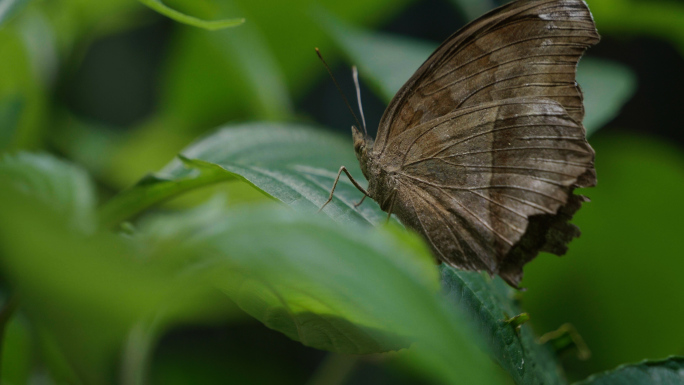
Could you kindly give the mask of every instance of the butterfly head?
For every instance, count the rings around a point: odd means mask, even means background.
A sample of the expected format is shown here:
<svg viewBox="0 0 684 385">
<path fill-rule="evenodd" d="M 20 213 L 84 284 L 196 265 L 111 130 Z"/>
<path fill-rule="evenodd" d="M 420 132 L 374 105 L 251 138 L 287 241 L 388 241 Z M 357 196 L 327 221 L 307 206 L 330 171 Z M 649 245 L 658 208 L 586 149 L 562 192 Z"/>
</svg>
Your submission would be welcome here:
<svg viewBox="0 0 684 385">
<path fill-rule="evenodd" d="M 367 172 L 367 168 L 370 152 L 372 151 L 373 143 L 373 139 L 369 136 L 362 133 L 356 126 L 352 126 L 352 132 L 355 152 L 358 160 L 359 160 L 361 168 L 365 176 L 368 178 Z"/>
</svg>

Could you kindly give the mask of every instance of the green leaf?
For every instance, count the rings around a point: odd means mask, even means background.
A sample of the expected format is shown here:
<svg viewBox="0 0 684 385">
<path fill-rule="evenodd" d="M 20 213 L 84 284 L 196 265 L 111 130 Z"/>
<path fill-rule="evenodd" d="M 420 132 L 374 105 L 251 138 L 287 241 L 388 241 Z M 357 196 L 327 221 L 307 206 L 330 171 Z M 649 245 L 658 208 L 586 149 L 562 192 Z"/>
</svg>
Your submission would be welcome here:
<svg viewBox="0 0 684 385">
<path fill-rule="evenodd" d="M 195 258 L 185 261 L 185 274 L 198 274 L 221 289 L 245 311 L 266 325 L 308 346 L 342 353 L 367 354 L 397 349 L 415 343 L 413 352 L 435 377 L 451 383 L 458 381 L 470 384 L 501 384 L 502 377 L 479 347 L 477 337 L 472 333 L 468 323 L 444 303 L 438 293 L 438 276 L 432 257 L 418 237 L 394 226 L 370 230 L 351 224 L 338 224 L 324 217 L 273 205 L 267 205 L 256 209 L 233 210 L 223 215 L 214 207 L 206 209 L 195 218 L 168 215 L 142 221 L 139 231 L 149 244 L 163 250 L 185 247 L 195 252 Z"/>
<path fill-rule="evenodd" d="M 16 315 L 11 318 L 3 331 L 1 340 L 2 354 L 0 366 L 2 370 L 2 376 L 0 379 L 3 384 L 25 384 L 30 382 L 31 370 L 34 363 L 34 350 L 33 341 L 30 334 L 30 328 L 24 316 Z"/>
<path fill-rule="evenodd" d="M 54 210 L 70 218 L 71 225 L 85 231 L 92 231 L 94 227 L 94 210 L 96 202 L 93 185 L 88 175 L 81 168 L 65 162 L 46 154 L 34 154 L 21 152 L 15 155 L 5 155 L 0 158 L 0 176 L 9 184 L 15 188 L 27 194 L 35 197 Z"/>
<path fill-rule="evenodd" d="M 192 26 L 210 30 L 216 30 L 238 26 L 244 23 L 245 19 L 241 18 L 231 19 L 226 19 L 211 21 L 204 20 L 184 14 L 169 7 L 163 4 L 161 0 L 138 0 L 143 4 L 160 13 L 176 21 Z"/>
<path fill-rule="evenodd" d="M 103 208 L 103 222 L 114 223 L 155 203 L 194 187 L 219 180 L 238 179 L 246 182 L 268 195 L 298 210 L 314 214 L 326 201 L 340 166 L 345 165 L 360 184 L 365 185 L 351 142 L 324 130 L 296 124 L 253 123 L 225 127 L 191 145 L 181 152 L 185 160 L 176 159 L 161 171 L 115 198 Z M 322 212 L 340 222 L 349 222 L 359 224 L 375 224 L 386 218 L 375 202 L 369 201 L 355 209 L 354 204 L 364 197 L 343 174 L 340 179 L 332 202 Z"/>
<path fill-rule="evenodd" d="M 344 24 L 330 16 L 325 16 L 327 30 L 346 53 L 350 61 L 358 65 L 361 77 L 366 76 L 380 96 L 388 102 L 436 48 L 437 44 L 396 36 L 371 32 Z M 586 114 L 584 122 L 589 134 L 604 125 L 617 115 L 621 107 L 630 99 L 636 88 L 636 78 L 632 71 L 615 62 L 585 58 L 579 63 L 577 78 L 584 91 Z"/>
<path fill-rule="evenodd" d="M 184 165 L 193 164 L 206 168 L 218 167 L 228 176 L 241 179 L 301 212 L 316 218 L 315 210 L 326 200 L 335 176 L 335 170 L 342 164 L 347 166 L 358 180 L 362 181 L 351 144 L 333 135 L 301 125 L 269 124 L 261 123 L 225 128 L 197 142 L 182 152 L 186 161 L 175 160 L 158 175 L 164 175 L 164 188 L 174 191 L 173 181 L 181 181 L 190 172 Z M 484 282 L 481 277 L 451 270 L 451 276 L 442 276 L 449 292 L 469 295 L 468 301 L 456 301 L 463 304 L 465 311 L 476 319 L 492 350 L 504 366 L 512 375 L 533 383 L 535 379 L 540 383 L 561 383 L 555 364 L 548 350 L 537 346 L 528 327 L 523 327 L 522 337 L 518 337 L 513 326 L 505 324 L 504 320 L 519 313 L 508 294 L 495 293 L 504 289 Z M 358 209 L 353 209 L 353 203 L 362 196 L 346 179 L 341 178 L 333 201 L 323 212 L 337 221 L 355 226 L 378 223 L 384 216 L 375 202 L 367 202 Z M 128 197 L 135 189 L 123 194 L 114 200 L 135 202 L 137 197 L 160 185 L 153 183 L 137 186 L 141 190 Z M 271 314 L 281 323 L 279 327 L 285 330 L 283 314 Z M 480 314 L 478 309 L 489 309 L 488 313 Z M 344 328 L 350 327 L 342 321 L 338 324 Z M 494 338 L 493 335 L 502 335 L 504 339 Z M 288 329 L 290 334 L 295 329 Z"/>
<path fill-rule="evenodd" d="M 570 359 L 576 381 L 594 373 L 604 371 L 623 363 L 640 361 L 645 357 L 664 357 L 681 350 L 684 336 L 679 328 L 684 311 L 681 295 L 684 291 L 684 280 L 680 279 L 684 264 L 681 254 L 681 219 L 684 215 L 684 206 L 680 202 L 684 192 L 684 157 L 680 146 L 644 136 L 605 131 L 596 134 L 591 140 L 597 155 L 596 168 L 599 180 L 597 187 L 582 191 L 591 199 L 577 214 L 573 222 L 582 230 L 582 236 L 571 243 L 568 253 L 561 258 L 544 254 L 525 267 L 524 286 L 528 288 L 523 297 L 523 304 L 532 317 L 531 323 L 540 334 L 555 330 L 562 324 L 571 323 L 591 350 L 591 359 L 582 363 Z"/>
<path fill-rule="evenodd" d="M 535 336 L 529 325 L 522 325 L 519 331 L 507 320 L 523 312 L 514 302 L 516 292 L 498 277 L 491 279 L 480 273 L 461 271 L 442 264 L 441 268 L 442 284 L 448 299 L 467 313 L 487 342 L 492 353 L 502 367 L 510 374 L 517 384 L 563 384 L 568 383 L 564 378 L 551 347 L 538 344 Z"/>
<path fill-rule="evenodd" d="M 616 62 L 601 59 L 585 58 L 579 63 L 577 75 L 577 82 L 581 85 L 584 97 L 585 114 L 584 125 L 588 136 L 609 122 L 618 115 L 623 105 L 630 100 L 636 90 L 637 84 L 636 75 L 628 68 Z"/>
<path fill-rule="evenodd" d="M 186 169 L 179 169 L 176 174 L 167 174 L 163 172 L 155 175 L 148 175 L 134 186 L 118 195 L 103 206 L 100 212 L 100 219 L 103 226 L 111 227 L 141 211 L 153 205 L 188 191 L 222 181 L 234 179 L 233 175 L 227 173 L 218 166 L 197 161 L 181 158 Z"/>
<path fill-rule="evenodd" d="M 49 156 L 22 153 L 16 156 L 5 156 L 0 163 L 0 231 L 0 267 L 3 279 L 20 299 L 21 310 L 25 312 L 38 336 L 39 343 L 51 358 L 50 368 L 68 383 L 106 383 L 112 358 L 131 326 L 141 319 L 153 316 L 163 322 L 195 314 L 206 304 L 205 294 L 210 288 L 201 281 L 194 281 L 157 266 L 142 263 L 145 249 L 108 232 L 97 232 L 92 223 L 93 192 L 91 179 L 78 168 Z M 175 250 L 167 250 L 167 256 L 172 259 Z"/>
<path fill-rule="evenodd" d="M 612 371 L 600 374 L 594 375 L 583 381 L 577 383 L 574 385 L 620 385 L 624 384 L 637 385 L 678 385 L 684 383 L 684 357 L 672 357 L 667 359 L 659 361 L 644 361 L 637 364 L 623 365 Z"/>
<path fill-rule="evenodd" d="M 15 15 L 25 7 L 31 0 L 2 0 L 0 3 L 0 27 L 5 22 Z"/>
<path fill-rule="evenodd" d="M 684 25 L 681 21 L 684 16 L 684 6 L 680 2 L 668 1 L 622 0 L 595 0 L 590 2 L 591 10 L 597 23 L 599 31 L 603 34 L 609 34 L 623 39 L 626 35 L 640 35 L 650 36 L 670 41 L 679 48 L 680 53 L 684 52 Z"/>
<path fill-rule="evenodd" d="M 16 97 L 5 97 L 0 102 L 0 151 L 8 148 L 12 142 L 19 125 L 19 122 L 24 105 L 22 97 L 14 96 Z"/>
<path fill-rule="evenodd" d="M 474 20 L 483 15 L 487 12 L 496 7 L 498 5 L 492 0 L 450 0 L 466 17 L 469 21 Z"/>
</svg>

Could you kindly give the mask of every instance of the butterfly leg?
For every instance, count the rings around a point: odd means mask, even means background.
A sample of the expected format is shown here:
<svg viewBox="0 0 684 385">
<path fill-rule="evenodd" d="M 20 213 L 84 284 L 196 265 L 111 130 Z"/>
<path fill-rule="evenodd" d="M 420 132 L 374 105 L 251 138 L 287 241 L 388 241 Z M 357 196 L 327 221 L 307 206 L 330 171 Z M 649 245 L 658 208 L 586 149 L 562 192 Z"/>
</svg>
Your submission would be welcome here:
<svg viewBox="0 0 684 385">
<path fill-rule="evenodd" d="M 389 223 L 391 217 L 396 196 L 396 189 L 392 194 L 392 196 L 390 206 L 388 210 L 388 215 L 386 219 L 385 224 Z"/>
<path fill-rule="evenodd" d="M 356 182 L 356 181 L 348 171 L 345 166 L 341 166 L 338 172 L 337 176 L 335 180 L 328 199 L 318 211 L 319 212 L 329 203 L 332 201 L 334 192 L 335 189 L 343 171 L 355 187 L 365 194 L 364 198 L 369 195 L 367 191 Z"/>
<path fill-rule="evenodd" d="M 363 202 L 367 196 L 368 195 L 364 195 L 364 196 L 359 202 L 354 204 L 355 209 L 356 208 L 360 206 Z"/>
</svg>

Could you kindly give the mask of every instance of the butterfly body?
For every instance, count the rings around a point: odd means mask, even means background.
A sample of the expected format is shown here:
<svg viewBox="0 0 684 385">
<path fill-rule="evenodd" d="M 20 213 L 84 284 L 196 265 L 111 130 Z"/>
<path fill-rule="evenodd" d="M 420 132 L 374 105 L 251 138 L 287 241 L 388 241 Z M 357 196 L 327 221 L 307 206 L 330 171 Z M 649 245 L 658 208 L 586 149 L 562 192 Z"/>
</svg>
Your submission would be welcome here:
<svg viewBox="0 0 684 385">
<path fill-rule="evenodd" d="M 353 127 L 354 148 L 364 175 L 369 182 L 366 194 L 377 202 L 384 211 L 395 215 L 408 227 L 423 235 L 439 260 L 455 267 L 498 274 L 511 285 L 517 287 L 522 277 L 522 267 L 541 251 L 563 255 L 571 239 L 579 235 L 579 229 L 568 222 L 586 198 L 573 194 L 574 188 L 595 186 L 594 151 L 586 140 L 582 120 L 584 112 L 581 92 L 575 80 L 576 65 L 584 51 L 599 40 L 590 11 L 582 0 L 518 0 L 496 9 L 468 25 L 447 39 L 398 92 L 383 115 L 375 141 Z"/>
</svg>

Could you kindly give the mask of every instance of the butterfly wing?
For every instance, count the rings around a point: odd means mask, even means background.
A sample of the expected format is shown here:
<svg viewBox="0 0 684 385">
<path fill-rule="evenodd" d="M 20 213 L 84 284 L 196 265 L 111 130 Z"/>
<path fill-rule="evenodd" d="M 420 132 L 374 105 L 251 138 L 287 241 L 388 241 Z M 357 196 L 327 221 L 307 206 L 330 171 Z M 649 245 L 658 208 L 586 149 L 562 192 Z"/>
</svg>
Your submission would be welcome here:
<svg viewBox="0 0 684 385">
<path fill-rule="evenodd" d="M 594 152 L 586 141 L 583 127 L 570 116 L 561 104 L 552 100 L 516 98 L 465 108 L 408 129 L 390 139 L 384 162 L 398 184 L 393 212 L 407 225 L 423 233 L 440 260 L 458 267 L 473 270 L 483 270 L 499 275 L 516 287 L 522 276 L 522 266 L 541 250 L 563 254 L 570 239 L 579 235 L 577 228 L 567 222 L 579 207 L 582 198 L 571 193 L 576 186 L 588 187 L 595 184 L 593 169 Z"/>
<path fill-rule="evenodd" d="M 457 109 L 472 106 L 491 101 L 522 97 L 551 99 L 558 102 L 576 122 L 581 122 L 584 114 L 581 92 L 575 81 L 576 66 L 581 56 L 588 47 L 598 42 L 599 38 L 590 12 L 583 0 L 519 0 L 493 10 L 461 29 L 444 42 L 415 73 L 394 97 L 381 119 L 374 148 L 375 153 L 384 153 L 390 138 L 409 128 L 445 115 Z"/>
</svg>

